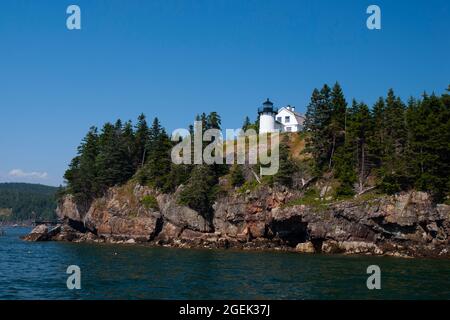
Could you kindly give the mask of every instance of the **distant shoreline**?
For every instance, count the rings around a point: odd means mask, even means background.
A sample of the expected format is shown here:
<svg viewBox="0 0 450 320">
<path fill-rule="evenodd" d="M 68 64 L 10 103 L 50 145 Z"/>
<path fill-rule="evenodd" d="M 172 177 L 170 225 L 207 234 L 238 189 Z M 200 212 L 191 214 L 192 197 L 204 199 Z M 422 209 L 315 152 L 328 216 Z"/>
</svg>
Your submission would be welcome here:
<svg viewBox="0 0 450 320">
<path fill-rule="evenodd" d="M 33 222 L 31 221 L 5 221 L 0 224 L 0 227 L 28 227 L 30 228 L 34 226 Z"/>
</svg>

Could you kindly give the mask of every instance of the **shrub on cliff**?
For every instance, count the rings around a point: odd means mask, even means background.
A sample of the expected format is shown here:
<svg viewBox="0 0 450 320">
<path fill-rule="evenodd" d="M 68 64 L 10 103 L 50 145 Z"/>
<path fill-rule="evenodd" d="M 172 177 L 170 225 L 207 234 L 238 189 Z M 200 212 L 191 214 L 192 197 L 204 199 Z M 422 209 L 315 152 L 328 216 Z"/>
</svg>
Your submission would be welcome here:
<svg viewBox="0 0 450 320">
<path fill-rule="evenodd" d="M 212 169 L 212 166 L 206 165 L 196 165 L 193 170 L 187 184 L 181 192 L 179 196 L 179 203 L 185 205 L 186 205 L 202 214 L 205 218 L 209 217 L 212 211 L 212 203 L 214 202 L 216 195 L 216 188 L 217 180 Z"/>
<path fill-rule="evenodd" d="M 242 165 L 233 165 L 230 171 L 230 181 L 231 185 L 235 187 L 239 187 L 243 185 L 245 181 L 245 178 L 242 169 Z"/>
<path fill-rule="evenodd" d="M 147 195 L 143 197 L 140 202 L 146 209 L 150 209 L 159 210 L 159 206 L 157 201 L 155 197 L 151 195 Z"/>
</svg>

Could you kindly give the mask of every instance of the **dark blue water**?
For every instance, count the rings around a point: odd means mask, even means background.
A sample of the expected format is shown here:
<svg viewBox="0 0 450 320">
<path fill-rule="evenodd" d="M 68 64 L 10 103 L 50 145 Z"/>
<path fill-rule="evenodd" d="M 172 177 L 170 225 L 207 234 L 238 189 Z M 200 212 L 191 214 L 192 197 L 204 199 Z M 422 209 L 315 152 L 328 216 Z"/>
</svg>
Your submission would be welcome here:
<svg viewBox="0 0 450 320">
<path fill-rule="evenodd" d="M 380 257 L 359 257 L 293 254 L 294 253 L 248 252 L 225 250 L 197 250 L 162 248 L 153 248 L 131 245 L 82 244 L 53 242 L 33 243 L 21 241 L 18 236 L 28 233 L 29 229 L 22 228 L 6 229 L 7 235 L 0 237 L 0 299 L 450 299 L 450 260 L 407 259 Z M 374 264 L 380 266 L 382 274 L 381 281 L 382 290 L 368 290 L 366 286 L 366 267 Z M 67 277 L 66 270 L 69 265 L 78 265 L 81 269 L 81 290 L 68 290 L 66 284 Z"/>
</svg>

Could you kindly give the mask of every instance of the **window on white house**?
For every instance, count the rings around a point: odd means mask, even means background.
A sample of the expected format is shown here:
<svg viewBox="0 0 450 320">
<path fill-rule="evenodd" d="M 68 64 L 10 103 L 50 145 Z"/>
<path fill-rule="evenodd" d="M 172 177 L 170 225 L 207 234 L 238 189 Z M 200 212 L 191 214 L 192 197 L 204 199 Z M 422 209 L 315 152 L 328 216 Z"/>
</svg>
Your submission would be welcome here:
<svg viewBox="0 0 450 320">
<path fill-rule="evenodd" d="M 277 117 L 277 121 L 280 122 L 282 121 L 282 117 Z"/>
<path fill-rule="evenodd" d="M 285 116 L 285 123 L 289 123 L 290 121 L 290 116 Z"/>
<path fill-rule="evenodd" d="M 286 127 L 286 131 L 291 132 L 292 131 L 291 127 Z"/>
</svg>

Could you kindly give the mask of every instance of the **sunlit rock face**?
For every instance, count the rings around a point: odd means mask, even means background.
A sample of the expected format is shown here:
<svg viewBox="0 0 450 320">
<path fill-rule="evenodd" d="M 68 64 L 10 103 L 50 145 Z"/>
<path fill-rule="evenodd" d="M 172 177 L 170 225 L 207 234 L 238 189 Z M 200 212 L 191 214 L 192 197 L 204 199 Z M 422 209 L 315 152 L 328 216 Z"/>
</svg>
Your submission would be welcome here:
<svg viewBox="0 0 450 320">
<path fill-rule="evenodd" d="M 240 192 L 233 190 L 218 198 L 214 204 L 212 215 L 205 215 L 180 204 L 177 199 L 182 186 L 173 194 L 163 194 L 144 186 L 128 184 L 121 187 L 111 188 L 104 197 L 95 200 L 85 209 L 75 204 L 73 197 L 67 196 L 60 201 L 57 211 L 58 216 L 66 222 L 50 235 L 48 230 L 37 230 L 31 233 L 27 240 L 34 241 L 51 240 L 120 242 L 187 247 L 208 247 L 288 250 L 307 253 L 335 253 L 410 256 L 436 256 L 449 257 L 450 206 L 442 204 L 434 205 L 427 193 L 412 191 L 389 196 L 381 196 L 367 200 L 355 199 L 337 202 L 320 208 L 304 205 L 289 205 L 290 201 L 301 196 L 300 192 L 283 188 L 262 187 L 252 191 Z M 158 208 L 150 208 L 141 201 L 146 197 L 153 197 Z"/>
</svg>

